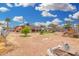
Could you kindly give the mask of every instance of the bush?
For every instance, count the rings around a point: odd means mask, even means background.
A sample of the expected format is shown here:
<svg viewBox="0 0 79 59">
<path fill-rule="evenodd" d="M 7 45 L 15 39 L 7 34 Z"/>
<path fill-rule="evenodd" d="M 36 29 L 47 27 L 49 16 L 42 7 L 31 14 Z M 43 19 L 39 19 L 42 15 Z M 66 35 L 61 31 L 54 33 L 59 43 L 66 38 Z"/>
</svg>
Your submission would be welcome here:
<svg viewBox="0 0 79 59">
<path fill-rule="evenodd" d="M 53 31 L 51 33 L 57 32 L 55 30 L 51 30 Z"/>
<path fill-rule="evenodd" d="M 25 26 L 21 31 L 21 33 L 23 33 L 26 37 L 27 35 L 30 31 L 30 27 L 29 26 Z"/>
<path fill-rule="evenodd" d="M 44 30 L 40 30 L 40 31 L 41 36 L 44 32 Z"/>
<path fill-rule="evenodd" d="M 79 38 L 79 35 L 73 35 L 74 38 Z"/>
<path fill-rule="evenodd" d="M 66 24 L 62 27 L 66 29 L 67 29 L 71 27 L 71 24 Z"/>
</svg>

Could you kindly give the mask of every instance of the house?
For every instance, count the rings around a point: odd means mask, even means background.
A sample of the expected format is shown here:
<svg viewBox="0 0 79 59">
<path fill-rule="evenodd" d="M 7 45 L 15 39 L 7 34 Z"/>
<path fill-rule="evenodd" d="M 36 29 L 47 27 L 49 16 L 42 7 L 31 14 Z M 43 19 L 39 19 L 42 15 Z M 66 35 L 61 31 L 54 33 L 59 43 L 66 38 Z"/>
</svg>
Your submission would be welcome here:
<svg viewBox="0 0 79 59">
<path fill-rule="evenodd" d="M 19 32 L 25 27 L 23 26 L 16 26 L 13 31 L 15 32 Z"/>
<path fill-rule="evenodd" d="M 13 31 L 16 32 L 20 32 L 25 26 L 29 26 L 31 25 L 27 23 L 27 24 L 16 26 Z"/>
<path fill-rule="evenodd" d="M 30 28 L 31 26 L 31 30 L 32 32 L 36 32 L 40 31 L 41 28 L 39 26 L 35 26 L 31 25 Z"/>
</svg>

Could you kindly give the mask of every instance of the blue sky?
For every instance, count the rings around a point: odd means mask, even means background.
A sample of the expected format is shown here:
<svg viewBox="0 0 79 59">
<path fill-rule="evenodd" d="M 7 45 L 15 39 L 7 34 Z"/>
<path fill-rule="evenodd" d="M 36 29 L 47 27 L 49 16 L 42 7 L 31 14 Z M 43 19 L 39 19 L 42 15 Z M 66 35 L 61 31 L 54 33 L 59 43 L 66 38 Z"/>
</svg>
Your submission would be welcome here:
<svg viewBox="0 0 79 59">
<path fill-rule="evenodd" d="M 61 6 L 62 4 L 52 4 L 54 3 L 50 4 L 36 3 L 37 4 L 33 3 L 35 4 L 30 3 L 26 4 L 17 4 L 17 5 L 13 3 L 12 4 L 0 3 L 0 11 L 1 9 L 0 14 L 0 21 L 6 20 L 4 19 L 7 17 L 11 18 L 10 26 L 13 26 L 11 27 L 16 26 L 22 23 L 20 22 L 12 20 L 15 19 L 13 18 L 17 16 L 17 17 L 21 16 L 24 17 L 22 18 L 26 20 L 25 21 L 29 23 L 42 22 L 47 22 L 47 21 L 51 22 L 56 19 L 58 19 L 62 21 L 61 23 L 64 23 L 65 19 L 64 21 L 65 18 L 69 19 L 72 18 L 70 19 L 75 19 L 74 23 L 77 23 L 79 21 L 77 20 L 76 20 L 79 15 L 78 10 L 79 12 L 79 4 L 77 3 L 75 3 L 71 4 L 73 3 L 67 4 L 66 4 L 64 5 L 63 3 L 63 6 Z M 46 9 L 43 10 L 38 8 L 43 7 L 44 5 Z M 42 12 L 44 11 L 48 12 L 46 13 L 44 13 Z M 65 10 L 65 7 L 62 7 L 64 6 L 66 5 L 66 8 Z M 49 13 L 52 14 L 50 15 L 49 15 L 47 13 Z M 57 9 L 57 5 L 59 6 Z M 52 6 L 51 7 L 51 8 L 48 7 Z M 38 7 L 37 8 L 37 9 L 34 8 Z M 66 10 L 67 9 L 68 7 L 68 10 Z M 4 11 L 1 10 L 3 9 Z M 53 14 L 53 16 L 50 16 L 52 15 Z M 71 15 L 70 17 L 68 16 Z M 56 7 L 54 7 L 55 5 Z M 2 8 L 3 6 L 4 8 Z M 41 5 L 43 6 L 40 6 Z M 47 15 L 44 15 L 45 14 Z"/>
</svg>

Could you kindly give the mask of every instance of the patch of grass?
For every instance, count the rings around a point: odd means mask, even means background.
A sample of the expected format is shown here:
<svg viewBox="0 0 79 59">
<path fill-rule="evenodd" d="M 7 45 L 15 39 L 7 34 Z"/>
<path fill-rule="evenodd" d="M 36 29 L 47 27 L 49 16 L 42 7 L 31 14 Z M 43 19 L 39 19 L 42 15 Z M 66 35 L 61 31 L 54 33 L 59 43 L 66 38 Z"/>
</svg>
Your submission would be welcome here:
<svg viewBox="0 0 79 59">
<path fill-rule="evenodd" d="M 5 39 L 1 36 L 0 37 L 0 42 L 4 42 Z"/>
<path fill-rule="evenodd" d="M 30 37 L 30 35 L 20 35 L 20 37 Z"/>
<path fill-rule="evenodd" d="M 9 52 L 14 50 L 15 48 L 15 46 L 13 44 L 9 43 L 8 43 L 6 47 L 5 44 L 3 41 L 2 43 L 4 43 L 4 44 L 1 44 L 0 42 L 0 55 L 4 55 Z"/>
</svg>

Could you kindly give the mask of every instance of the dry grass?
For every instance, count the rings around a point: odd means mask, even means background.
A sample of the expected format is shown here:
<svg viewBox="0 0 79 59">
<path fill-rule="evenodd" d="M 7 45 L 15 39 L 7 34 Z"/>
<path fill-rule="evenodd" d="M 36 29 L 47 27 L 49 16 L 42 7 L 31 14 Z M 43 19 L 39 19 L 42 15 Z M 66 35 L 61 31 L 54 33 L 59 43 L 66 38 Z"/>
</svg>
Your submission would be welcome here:
<svg viewBox="0 0 79 59">
<path fill-rule="evenodd" d="M 70 48 L 69 52 L 72 52 L 74 55 L 74 53 L 79 51 L 79 45 L 78 47 L 79 43 L 79 39 L 75 38 L 65 37 L 63 37 L 61 32 L 52 33 L 48 33 L 43 35 L 41 35 L 38 33 L 31 33 L 27 34 L 31 36 L 27 37 L 23 37 L 19 36 L 22 34 L 20 33 L 13 33 L 15 32 L 10 33 L 10 34 L 7 38 L 7 40 L 16 45 L 17 47 L 18 45 L 18 48 L 13 50 L 13 51 L 10 52 L 4 55 L 18 56 L 38 56 L 36 55 L 41 56 L 47 55 L 47 49 L 50 48 L 58 46 L 56 45 L 61 45 L 65 42 L 69 44 Z"/>
<path fill-rule="evenodd" d="M 3 55 L 9 52 L 10 50 L 11 52 L 14 48 L 14 45 L 13 45 L 9 43 L 6 47 L 5 44 L 4 40 L 5 40 L 1 35 L 0 37 L 0 55 Z"/>
</svg>

